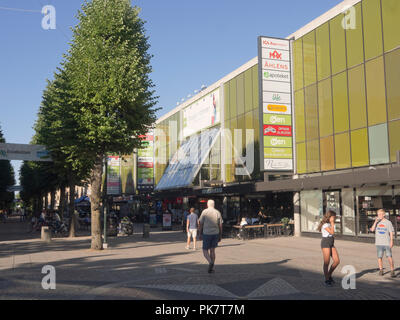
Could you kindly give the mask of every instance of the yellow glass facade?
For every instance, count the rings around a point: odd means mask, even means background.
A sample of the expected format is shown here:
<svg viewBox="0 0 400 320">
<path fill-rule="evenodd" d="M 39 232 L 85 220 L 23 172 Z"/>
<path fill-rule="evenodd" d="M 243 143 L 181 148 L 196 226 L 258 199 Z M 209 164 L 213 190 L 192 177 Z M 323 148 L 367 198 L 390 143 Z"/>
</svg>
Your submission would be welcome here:
<svg viewBox="0 0 400 320">
<path fill-rule="evenodd" d="M 298 173 L 308 173 L 360 167 L 387 163 L 396 161 L 396 153 L 400 148 L 400 55 L 400 0 L 361 0 L 346 11 L 341 13 L 294 41 L 294 89 L 297 159 Z M 311 64 L 314 60 L 312 51 L 315 47 L 315 69 Z M 319 150 L 318 158 L 315 150 Z"/>
</svg>

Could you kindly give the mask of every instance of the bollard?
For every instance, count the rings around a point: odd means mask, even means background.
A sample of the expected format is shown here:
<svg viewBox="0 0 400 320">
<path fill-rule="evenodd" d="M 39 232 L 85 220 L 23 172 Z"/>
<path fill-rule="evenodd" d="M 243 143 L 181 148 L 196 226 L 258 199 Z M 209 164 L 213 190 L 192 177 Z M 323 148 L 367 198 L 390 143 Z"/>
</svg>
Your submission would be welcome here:
<svg viewBox="0 0 400 320">
<path fill-rule="evenodd" d="M 47 242 L 51 242 L 51 231 L 48 226 L 43 226 L 41 230 L 41 240 Z"/>
<path fill-rule="evenodd" d="M 150 229 L 150 225 L 148 224 L 144 224 L 143 227 L 143 238 L 149 238 Z"/>
</svg>

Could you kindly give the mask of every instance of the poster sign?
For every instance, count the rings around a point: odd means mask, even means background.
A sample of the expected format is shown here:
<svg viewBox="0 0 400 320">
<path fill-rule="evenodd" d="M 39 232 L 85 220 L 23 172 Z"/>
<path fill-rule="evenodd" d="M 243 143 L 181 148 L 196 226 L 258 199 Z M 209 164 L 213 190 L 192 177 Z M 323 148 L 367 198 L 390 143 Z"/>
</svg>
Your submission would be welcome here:
<svg viewBox="0 0 400 320">
<path fill-rule="evenodd" d="M 152 129 L 149 133 L 144 136 L 141 136 L 142 140 L 142 148 L 138 150 L 138 167 L 137 171 L 138 178 L 137 187 L 139 191 L 147 191 L 145 190 L 151 191 L 154 186 L 154 135 Z"/>
<path fill-rule="evenodd" d="M 292 118 L 292 93 L 291 56 L 291 45 L 289 40 L 265 37 L 258 37 L 259 63 L 260 103 L 260 135 L 261 159 L 261 170 L 273 172 L 288 172 L 293 171 L 293 141 Z"/>
<path fill-rule="evenodd" d="M 172 218 L 171 214 L 163 214 L 163 228 L 171 228 L 172 224 Z"/>
<path fill-rule="evenodd" d="M 117 195 L 121 194 L 120 185 L 121 185 L 120 164 L 121 160 L 119 156 L 108 156 L 107 159 L 107 194 L 110 195 Z"/>
<path fill-rule="evenodd" d="M 220 121 L 220 92 L 218 88 L 212 92 L 204 96 L 198 100 L 193 103 L 183 110 L 183 136 L 187 137 L 195 133 L 214 125 L 218 124 Z"/>
<path fill-rule="evenodd" d="M 49 151 L 47 151 L 45 146 L 41 145 L 20 144 L 0 143 L 0 160 L 12 160 L 35 161 L 40 161 L 51 162 L 52 160 Z"/>
</svg>

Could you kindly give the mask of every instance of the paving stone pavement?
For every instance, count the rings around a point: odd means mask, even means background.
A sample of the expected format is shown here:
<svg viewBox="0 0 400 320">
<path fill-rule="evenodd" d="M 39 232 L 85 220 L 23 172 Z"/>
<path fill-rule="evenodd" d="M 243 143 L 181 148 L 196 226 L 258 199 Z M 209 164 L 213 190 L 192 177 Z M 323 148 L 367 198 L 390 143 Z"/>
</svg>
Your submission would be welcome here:
<svg viewBox="0 0 400 320">
<path fill-rule="evenodd" d="M 54 239 L 49 245 L 40 241 L 38 233 L 26 235 L 27 225 L 23 223 L 11 222 L 0 226 L 0 299 L 79 299 L 83 300 L 136 299 L 155 300 L 159 299 L 194 300 L 288 299 L 389 300 L 400 300 L 400 276 L 394 279 L 390 278 L 387 272 L 383 277 L 377 275 L 376 249 L 374 245 L 341 240 L 335 242 L 342 262 L 334 274 L 336 284 L 330 288 L 324 287 L 322 271 L 322 261 L 319 239 L 289 237 L 243 241 L 232 239 L 223 239 L 217 251 L 215 273 L 207 274 L 207 266 L 201 250 L 185 250 L 185 234 L 181 231 L 152 231 L 149 239 L 142 239 L 140 225 L 136 226 L 134 236 L 109 238 L 109 249 L 101 251 L 90 251 L 90 237 L 82 237 L 71 239 L 64 238 Z M 42 269 L 43 265 L 53 265 L 56 271 L 56 290 L 46 290 L 42 289 Z M 357 278 L 355 290 L 344 290 L 341 285 L 343 275 L 340 270 L 346 265 L 354 266 Z M 400 247 L 394 247 L 393 252 L 395 263 L 400 254 Z M 384 266 L 388 273 L 388 264 L 385 259 Z"/>
</svg>

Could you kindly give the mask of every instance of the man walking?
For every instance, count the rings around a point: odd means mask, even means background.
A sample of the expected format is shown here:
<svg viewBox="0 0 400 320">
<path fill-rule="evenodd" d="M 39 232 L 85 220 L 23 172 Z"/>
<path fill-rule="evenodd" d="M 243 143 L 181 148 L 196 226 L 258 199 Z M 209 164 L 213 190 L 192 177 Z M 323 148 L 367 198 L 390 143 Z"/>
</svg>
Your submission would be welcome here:
<svg viewBox="0 0 400 320">
<path fill-rule="evenodd" d="M 222 238 L 222 226 L 223 220 L 220 212 L 214 208 L 215 204 L 213 200 L 208 200 L 207 207 L 202 213 L 199 220 L 199 230 L 200 240 L 203 239 L 203 253 L 205 257 L 209 264 L 208 273 L 214 273 L 214 265 L 216 256 L 215 249 L 218 245 Z"/>
<path fill-rule="evenodd" d="M 199 226 L 199 222 L 197 214 L 195 214 L 195 209 L 191 207 L 190 212 L 190 213 L 187 217 L 186 229 L 187 233 L 187 244 L 186 249 L 190 249 L 191 236 L 192 238 L 193 236 L 193 241 L 194 245 L 193 250 L 197 250 L 196 249 L 197 231 Z"/>
<path fill-rule="evenodd" d="M 389 261 L 391 270 L 391 277 L 395 278 L 394 264 L 392 256 L 393 240 L 393 236 L 394 230 L 393 226 L 391 222 L 385 218 L 385 211 L 381 208 L 378 212 L 378 216 L 375 220 L 374 224 L 370 230 L 375 233 L 375 243 L 377 248 L 378 262 L 379 267 L 380 271 L 379 270 L 379 275 L 383 276 L 383 266 L 382 262 L 383 252 L 385 251 L 387 257 Z"/>
</svg>

